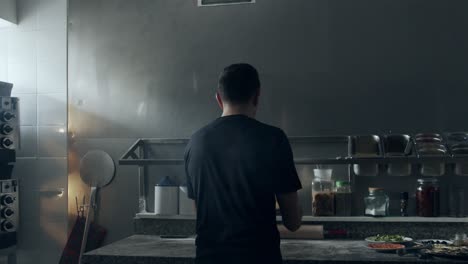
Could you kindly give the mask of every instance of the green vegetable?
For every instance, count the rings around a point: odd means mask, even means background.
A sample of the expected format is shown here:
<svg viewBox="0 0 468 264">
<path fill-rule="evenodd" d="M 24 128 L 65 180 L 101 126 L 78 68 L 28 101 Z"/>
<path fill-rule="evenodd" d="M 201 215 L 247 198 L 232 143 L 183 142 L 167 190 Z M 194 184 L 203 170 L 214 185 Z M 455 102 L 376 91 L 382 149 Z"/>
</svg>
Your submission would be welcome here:
<svg viewBox="0 0 468 264">
<path fill-rule="evenodd" d="M 375 242 L 376 241 L 389 242 L 404 242 L 404 237 L 400 235 L 378 235 L 374 237 Z"/>
</svg>

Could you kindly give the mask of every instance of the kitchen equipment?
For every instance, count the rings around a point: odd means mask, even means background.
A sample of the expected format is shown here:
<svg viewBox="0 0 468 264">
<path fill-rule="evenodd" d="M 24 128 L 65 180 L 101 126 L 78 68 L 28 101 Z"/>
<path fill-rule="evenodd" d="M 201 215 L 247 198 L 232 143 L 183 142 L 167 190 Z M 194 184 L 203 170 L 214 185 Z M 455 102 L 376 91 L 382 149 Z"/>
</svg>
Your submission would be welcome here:
<svg viewBox="0 0 468 264">
<path fill-rule="evenodd" d="M 11 92 L 13 87 L 13 85 L 12 83 L 2 82 L 0 80 L 0 96 L 5 97 L 9 97 L 11 96 Z"/>
<path fill-rule="evenodd" d="M 421 156 L 445 156 L 447 153 L 447 148 L 443 144 L 435 143 L 426 143 L 422 144 L 418 144 L 417 147 L 418 154 Z M 440 176 L 445 174 L 445 163 L 441 162 L 424 162 L 421 164 L 420 171 L 421 175 L 426 176 Z"/>
<path fill-rule="evenodd" d="M 421 141 L 425 139 L 433 139 L 437 140 L 438 139 L 442 140 L 442 135 L 438 133 L 419 133 L 415 135 L 415 140 L 417 141 Z"/>
<path fill-rule="evenodd" d="M 181 185 L 179 188 L 179 215 L 195 215 L 196 211 L 195 210 L 194 201 L 188 198 L 187 195 L 187 186 L 185 185 Z"/>
<path fill-rule="evenodd" d="M 178 202 L 179 194 L 179 186 L 172 182 L 169 176 L 165 176 L 155 187 L 155 204 L 154 213 L 158 215 L 178 215 L 178 208 L 179 200 Z"/>
<path fill-rule="evenodd" d="M 0 97 L 0 155 L 4 156 L 7 153 L 20 147 L 19 143 L 19 99 L 14 97 Z M 9 162 L 14 162 L 16 159 L 10 158 Z M 2 162 L 6 162 L 3 159 Z"/>
<path fill-rule="evenodd" d="M 376 135 L 363 135 L 361 136 L 350 136 L 349 138 L 348 153 L 351 158 L 369 158 L 382 157 L 383 155 L 382 147 L 380 137 Z M 376 176 L 378 173 L 378 164 L 353 164 L 353 170 L 356 175 L 365 176 Z"/>
<path fill-rule="evenodd" d="M 418 179 L 418 184 L 416 194 L 416 208 L 418 216 L 427 217 L 435 217 L 439 216 L 440 212 L 440 191 L 437 179 L 433 178 L 424 178 L 422 179 Z"/>
<path fill-rule="evenodd" d="M 468 133 L 466 132 L 452 132 L 454 133 L 449 133 L 447 136 L 448 141 L 453 144 L 463 142 L 468 142 Z"/>
<path fill-rule="evenodd" d="M 370 187 L 369 190 L 369 194 L 368 196 L 364 198 L 365 206 L 365 215 L 370 216 L 388 216 L 389 214 L 389 198 L 386 194 L 383 188 L 374 188 Z"/>
<path fill-rule="evenodd" d="M 450 145 L 451 152 L 454 157 L 465 156 L 466 156 L 468 161 L 468 141 L 462 143 L 458 143 Z M 468 162 L 457 162 L 454 169 L 456 175 L 464 176 L 468 176 Z"/>
<path fill-rule="evenodd" d="M 385 156 L 390 157 L 403 157 L 411 155 L 412 147 L 411 137 L 409 135 L 401 134 L 396 134 L 392 135 L 384 135 L 384 146 Z M 387 174 L 395 176 L 407 176 L 411 174 L 411 164 L 407 162 L 403 162 L 401 163 L 391 163 L 387 165 Z"/>
<path fill-rule="evenodd" d="M 84 182 L 91 187 L 90 196 L 90 203 L 88 208 L 83 238 L 81 245 L 79 263 L 81 263 L 82 256 L 85 251 L 87 242 L 90 224 L 91 210 L 97 210 L 96 199 L 96 193 L 98 188 L 104 187 L 110 183 L 114 177 L 115 173 L 115 165 L 111 156 L 105 152 L 100 150 L 91 150 L 84 155 L 80 162 L 80 176 L 83 181 Z"/>
<path fill-rule="evenodd" d="M 448 203 L 449 209 L 449 216 L 454 217 L 465 217 L 465 192 L 463 187 L 459 187 L 451 186 L 448 191 L 449 205 Z"/>
<path fill-rule="evenodd" d="M 334 190 L 334 184 L 331 179 L 332 173 L 332 169 L 314 169 L 314 179 L 312 183 L 312 212 L 314 216 L 333 216 L 335 211 Z"/>
<path fill-rule="evenodd" d="M 408 216 L 407 207 L 408 209 L 408 201 L 409 197 L 408 192 L 401 192 L 400 195 L 400 215 L 403 216 Z"/>
<path fill-rule="evenodd" d="M 338 216 L 351 216 L 352 212 L 352 193 L 351 186 L 350 182 L 344 181 L 336 181 L 335 186 L 336 186 L 335 191 L 335 215 Z"/>
<path fill-rule="evenodd" d="M 16 245 L 17 241 L 16 236 L 17 229 L 19 224 L 19 205 L 18 184 L 18 180 L 0 180 L 0 249 L 7 248 Z"/>
</svg>

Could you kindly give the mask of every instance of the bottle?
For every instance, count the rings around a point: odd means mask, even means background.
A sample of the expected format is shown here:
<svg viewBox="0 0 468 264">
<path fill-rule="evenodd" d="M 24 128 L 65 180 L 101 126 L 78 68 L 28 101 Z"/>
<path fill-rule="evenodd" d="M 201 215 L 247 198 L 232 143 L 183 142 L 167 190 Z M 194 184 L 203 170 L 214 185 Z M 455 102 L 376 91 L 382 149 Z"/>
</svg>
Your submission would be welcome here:
<svg viewBox="0 0 468 264">
<path fill-rule="evenodd" d="M 335 215 L 338 216 L 351 216 L 352 212 L 351 213 L 352 201 L 352 195 L 351 186 L 350 182 L 346 181 L 336 181 L 335 186 L 336 186 L 335 191 Z"/>
<path fill-rule="evenodd" d="M 401 192 L 400 195 L 400 212 L 401 216 L 408 216 L 407 207 L 408 209 L 408 201 L 409 195 L 408 197 L 408 192 Z"/>
<path fill-rule="evenodd" d="M 389 198 L 385 193 L 383 188 L 369 188 L 369 194 L 368 196 L 364 198 L 365 206 L 365 215 L 370 216 L 388 216 L 389 212 Z"/>
<path fill-rule="evenodd" d="M 416 203 L 417 215 L 423 217 L 435 217 L 439 216 L 440 212 L 440 191 L 437 179 L 433 178 L 425 179 L 418 179 L 418 185 L 416 193 Z"/>
</svg>

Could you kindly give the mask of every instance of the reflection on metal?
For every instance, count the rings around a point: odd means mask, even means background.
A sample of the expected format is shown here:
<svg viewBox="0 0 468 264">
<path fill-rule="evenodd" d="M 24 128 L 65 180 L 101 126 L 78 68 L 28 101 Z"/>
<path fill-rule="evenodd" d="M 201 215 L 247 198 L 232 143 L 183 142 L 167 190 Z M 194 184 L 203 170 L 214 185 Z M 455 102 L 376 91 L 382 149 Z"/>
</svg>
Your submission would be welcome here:
<svg viewBox="0 0 468 264">
<path fill-rule="evenodd" d="M 198 6 L 216 6 L 225 5 L 244 4 L 252 4 L 256 2 L 256 0 L 198 0 Z"/>
</svg>

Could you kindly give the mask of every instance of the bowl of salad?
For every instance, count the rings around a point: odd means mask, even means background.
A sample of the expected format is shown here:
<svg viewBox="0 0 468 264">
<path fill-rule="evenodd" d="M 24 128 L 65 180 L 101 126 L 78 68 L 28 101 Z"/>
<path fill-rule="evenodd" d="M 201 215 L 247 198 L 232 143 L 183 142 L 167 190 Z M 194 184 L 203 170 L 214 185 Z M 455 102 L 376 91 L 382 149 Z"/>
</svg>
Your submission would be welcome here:
<svg viewBox="0 0 468 264">
<path fill-rule="evenodd" d="M 414 240 L 411 238 L 400 235 L 379 235 L 381 234 L 378 235 L 369 237 L 365 239 L 366 242 L 371 243 L 406 243 L 411 242 Z"/>
</svg>

